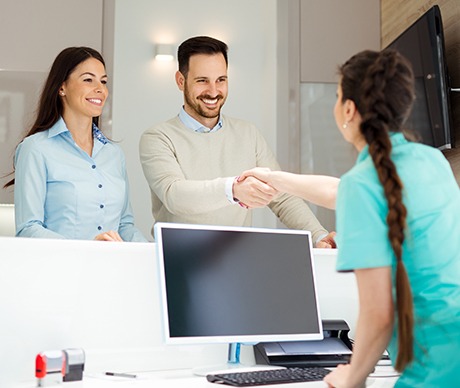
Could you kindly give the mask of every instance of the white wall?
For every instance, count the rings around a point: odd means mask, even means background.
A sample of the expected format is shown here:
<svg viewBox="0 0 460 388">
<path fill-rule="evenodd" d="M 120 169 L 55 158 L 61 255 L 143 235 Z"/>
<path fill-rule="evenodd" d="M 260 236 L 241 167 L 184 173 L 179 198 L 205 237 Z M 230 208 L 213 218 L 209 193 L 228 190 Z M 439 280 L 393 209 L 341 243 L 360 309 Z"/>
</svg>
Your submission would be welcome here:
<svg viewBox="0 0 460 388">
<path fill-rule="evenodd" d="M 177 63 L 158 63 L 153 60 L 154 43 L 169 43 L 177 46 L 187 38 L 198 35 L 209 35 L 224 41 L 229 45 L 229 97 L 223 111 L 226 114 L 249 120 L 257 125 L 272 148 L 276 150 L 276 38 L 277 34 L 276 13 L 276 0 L 222 0 L 218 1 L 200 0 L 189 1 L 185 0 L 116 0 L 115 5 L 115 18 L 113 92 L 113 127 L 112 138 L 119 141 L 126 155 L 132 196 L 131 200 L 137 225 L 147 237 L 153 222 L 150 209 L 150 192 L 142 172 L 138 154 L 138 143 L 142 132 L 157 123 L 167 120 L 178 113 L 182 102 L 182 94 L 175 85 L 174 74 L 177 68 Z M 271 227 L 276 225 L 276 220 L 268 209 L 256 211 L 254 225 Z"/>
</svg>

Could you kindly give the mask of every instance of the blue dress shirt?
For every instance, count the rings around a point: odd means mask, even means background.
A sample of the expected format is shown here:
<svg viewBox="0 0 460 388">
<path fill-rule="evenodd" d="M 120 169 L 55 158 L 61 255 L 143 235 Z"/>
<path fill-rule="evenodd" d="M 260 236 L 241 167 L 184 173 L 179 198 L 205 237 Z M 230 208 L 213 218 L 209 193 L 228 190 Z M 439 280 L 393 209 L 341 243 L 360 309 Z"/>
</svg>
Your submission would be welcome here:
<svg viewBox="0 0 460 388">
<path fill-rule="evenodd" d="M 116 230 L 124 241 L 148 241 L 135 226 L 129 199 L 129 189 L 124 156 L 121 148 L 107 139 L 97 127 L 93 125 L 93 143 L 92 157 L 82 150 L 74 141 L 63 119 L 61 119 L 48 130 L 37 133 L 24 139 L 17 148 L 15 158 L 15 202 L 16 236 L 24 237 L 83 239 L 93 239 L 98 234 L 112 230 Z"/>
<path fill-rule="evenodd" d="M 212 128 L 208 128 L 206 127 L 187 113 L 184 108 L 185 107 L 182 107 L 179 113 L 179 117 L 183 124 L 188 128 L 194 131 L 194 132 L 205 133 L 211 133 L 216 132 L 220 129 L 221 129 L 223 125 L 221 116 L 219 119 L 216 125 Z"/>
</svg>

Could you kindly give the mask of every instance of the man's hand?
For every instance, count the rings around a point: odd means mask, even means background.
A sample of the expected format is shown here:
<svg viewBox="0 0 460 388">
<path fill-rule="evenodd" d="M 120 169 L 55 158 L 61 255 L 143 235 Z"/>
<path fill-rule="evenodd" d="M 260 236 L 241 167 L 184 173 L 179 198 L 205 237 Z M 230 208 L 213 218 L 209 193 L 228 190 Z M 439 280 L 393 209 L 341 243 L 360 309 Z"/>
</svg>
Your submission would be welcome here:
<svg viewBox="0 0 460 388">
<path fill-rule="evenodd" d="M 268 205 L 276 196 L 278 192 L 270 186 L 263 182 L 251 176 L 249 176 L 242 180 L 236 178 L 233 184 L 233 195 L 245 208 L 259 208 Z"/>
<path fill-rule="evenodd" d="M 332 231 L 334 232 L 331 232 L 317 243 L 316 246 L 316 248 L 337 248 L 336 243 L 334 237 L 335 239 L 336 232 Z"/>
</svg>

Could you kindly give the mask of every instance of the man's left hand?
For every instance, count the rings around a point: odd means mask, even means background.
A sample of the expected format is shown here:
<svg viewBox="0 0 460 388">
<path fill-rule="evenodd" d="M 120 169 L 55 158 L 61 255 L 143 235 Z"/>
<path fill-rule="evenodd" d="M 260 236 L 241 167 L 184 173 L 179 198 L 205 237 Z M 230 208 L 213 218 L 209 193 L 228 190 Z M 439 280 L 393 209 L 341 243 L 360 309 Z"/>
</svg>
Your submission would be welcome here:
<svg viewBox="0 0 460 388">
<path fill-rule="evenodd" d="M 316 246 L 316 248 L 326 248 L 330 249 L 333 248 L 337 248 L 337 246 L 335 240 L 336 232 L 334 231 L 332 232 L 331 232 L 317 243 Z"/>
</svg>

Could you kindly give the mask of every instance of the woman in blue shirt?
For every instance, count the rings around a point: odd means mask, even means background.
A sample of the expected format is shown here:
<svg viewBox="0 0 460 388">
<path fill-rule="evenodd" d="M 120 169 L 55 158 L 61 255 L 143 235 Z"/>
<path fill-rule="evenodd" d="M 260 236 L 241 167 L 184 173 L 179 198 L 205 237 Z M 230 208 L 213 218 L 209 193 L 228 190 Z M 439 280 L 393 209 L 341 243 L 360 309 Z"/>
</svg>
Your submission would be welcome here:
<svg viewBox="0 0 460 388">
<path fill-rule="evenodd" d="M 337 270 L 342 271 L 354 271 L 358 285 L 360 304 L 353 354 L 349 365 L 340 366 L 324 378 L 331 387 L 358 387 L 364 385 L 365 380 L 387 347 L 395 369 L 403 373 L 396 383 L 397 387 L 428 387 L 457 386 L 459 379 L 460 355 L 460 191 L 449 164 L 438 149 L 407 141 L 402 133 L 402 127 L 411 109 L 414 98 L 414 80 L 410 64 L 394 50 L 386 50 L 381 52 L 365 51 L 350 58 L 340 69 L 341 78 L 337 92 L 337 100 L 334 110 L 336 122 L 344 138 L 355 146 L 359 153 L 356 165 L 339 179 L 328 177 L 300 175 L 258 169 L 247 172 L 240 179 L 252 174 L 281 191 L 297 195 L 323 206 L 337 209 L 337 237 L 338 253 Z"/>
<path fill-rule="evenodd" d="M 36 121 L 16 150 L 15 159 L 15 178 L 4 186 L 15 185 L 14 195 L 15 201 L 16 235 L 22 237 L 89 239 L 108 241 L 148 241 L 135 226 L 129 199 L 129 189 L 124 156 L 120 147 L 107 139 L 97 126 L 103 107 L 108 96 L 107 77 L 104 60 L 96 50 L 86 47 L 70 47 L 65 49 L 56 57 L 42 91 Z"/>
</svg>

